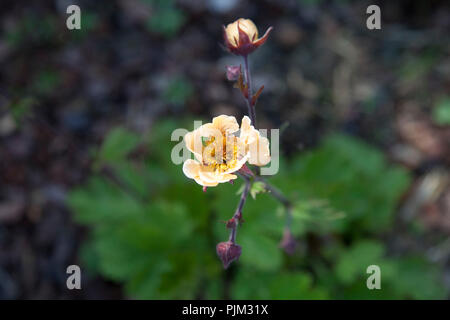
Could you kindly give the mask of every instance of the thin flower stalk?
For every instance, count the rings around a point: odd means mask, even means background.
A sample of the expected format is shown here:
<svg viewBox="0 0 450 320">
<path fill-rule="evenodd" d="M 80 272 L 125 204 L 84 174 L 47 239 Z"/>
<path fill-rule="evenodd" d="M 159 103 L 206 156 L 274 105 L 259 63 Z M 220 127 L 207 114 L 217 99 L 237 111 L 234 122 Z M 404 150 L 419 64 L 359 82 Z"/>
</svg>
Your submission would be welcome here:
<svg viewBox="0 0 450 320">
<path fill-rule="evenodd" d="M 236 240 L 237 226 L 242 223 L 243 220 L 242 215 L 242 211 L 250 190 L 251 185 L 251 181 L 246 181 L 243 193 L 242 194 L 239 203 L 235 212 L 232 218 L 231 219 L 232 221 L 230 231 L 229 241 L 233 243 L 235 243 Z"/>
<path fill-rule="evenodd" d="M 262 183 L 266 191 L 284 206 L 286 213 L 286 222 L 280 246 L 290 255 L 295 251 L 296 243 L 291 231 L 293 204 L 280 190 L 269 183 L 260 175 L 259 167 L 267 165 L 271 160 L 269 141 L 266 137 L 261 136 L 256 125 L 256 103 L 265 86 L 262 86 L 253 94 L 252 77 L 249 64 L 249 55 L 266 42 L 273 27 L 269 27 L 262 37 L 258 39 L 258 31 L 254 23 L 250 20 L 241 18 L 223 28 L 224 42 L 229 52 L 243 57 L 244 67 L 242 71 L 242 66 L 226 66 L 226 78 L 230 81 L 235 81 L 234 87 L 241 91 L 248 109 L 248 116 L 243 117 L 240 127 L 233 116 L 222 115 L 214 118 L 212 122 L 204 125 L 185 135 L 184 140 L 189 151 L 193 153 L 195 159 L 188 159 L 183 166 L 183 171 L 187 177 L 196 181 L 206 192 L 206 187 L 213 187 L 225 182 L 231 182 L 239 176 L 244 180 L 244 188 L 233 216 L 226 222 L 226 226 L 230 231 L 228 240 L 217 244 L 216 251 L 226 270 L 232 262 L 238 260 L 242 252 L 241 246 L 236 242 L 237 234 L 237 229 L 243 222 L 243 208 L 255 182 Z M 246 166 L 247 161 L 251 167 Z"/>
<path fill-rule="evenodd" d="M 251 76 L 248 59 L 248 55 L 247 55 L 243 57 L 244 59 L 244 66 L 246 82 L 248 90 L 248 94 L 246 100 L 245 98 L 248 109 L 248 111 L 249 115 L 254 127 L 257 128 L 256 117 L 255 104 L 252 103 L 253 96 L 252 91 L 252 85 Z"/>
</svg>

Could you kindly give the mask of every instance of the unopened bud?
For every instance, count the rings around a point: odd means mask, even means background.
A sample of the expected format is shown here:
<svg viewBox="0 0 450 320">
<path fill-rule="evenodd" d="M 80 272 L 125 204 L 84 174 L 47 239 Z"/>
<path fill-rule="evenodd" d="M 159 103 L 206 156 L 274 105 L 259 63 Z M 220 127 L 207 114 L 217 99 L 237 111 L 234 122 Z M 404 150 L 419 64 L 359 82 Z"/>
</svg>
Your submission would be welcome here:
<svg viewBox="0 0 450 320">
<path fill-rule="evenodd" d="M 258 31 L 256 25 L 252 21 L 248 19 L 244 19 L 240 18 L 234 22 L 227 25 L 227 27 L 223 26 L 224 37 L 225 43 L 229 51 L 237 55 L 246 56 L 255 50 L 260 46 L 265 43 L 267 39 L 270 32 L 273 28 L 271 27 L 267 30 L 263 37 L 258 38 Z"/>
<path fill-rule="evenodd" d="M 287 254 L 291 255 L 294 253 L 297 246 L 297 241 L 296 243 L 295 239 L 289 229 L 285 229 L 283 235 L 283 237 L 281 241 L 279 246 L 284 249 L 284 250 Z"/>
<path fill-rule="evenodd" d="M 226 66 L 227 71 L 226 72 L 227 79 L 230 81 L 234 81 L 238 80 L 239 76 L 241 72 L 241 67 L 239 66 Z"/>
<path fill-rule="evenodd" d="M 240 246 L 231 242 L 232 241 L 228 241 L 226 242 L 222 242 L 217 245 L 216 248 L 217 253 L 222 262 L 225 269 L 227 269 L 230 264 L 235 260 L 238 260 L 240 256 L 242 251 Z"/>
</svg>

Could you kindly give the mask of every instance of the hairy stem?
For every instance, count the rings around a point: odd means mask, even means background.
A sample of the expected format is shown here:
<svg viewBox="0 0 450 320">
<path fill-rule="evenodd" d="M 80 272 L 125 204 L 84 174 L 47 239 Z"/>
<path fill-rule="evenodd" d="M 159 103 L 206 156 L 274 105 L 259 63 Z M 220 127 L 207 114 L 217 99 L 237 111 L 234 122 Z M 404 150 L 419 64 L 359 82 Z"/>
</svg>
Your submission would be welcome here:
<svg viewBox="0 0 450 320">
<path fill-rule="evenodd" d="M 252 86 L 251 75 L 249 67 L 248 56 L 246 56 L 248 55 L 244 56 L 244 69 L 246 81 L 248 89 L 248 96 L 246 100 L 246 103 L 248 108 L 248 112 L 252 123 L 255 128 L 256 128 L 256 116 L 255 107 L 252 103 L 252 99 L 253 95 L 252 90 Z"/>
<path fill-rule="evenodd" d="M 237 228 L 238 223 L 241 221 L 242 217 L 242 210 L 250 190 L 251 182 L 247 179 L 246 182 L 245 188 L 242 194 L 237 208 L 232 218 L 234 221 L 233 227 L 231 229 L 229 240 L 230 242 L 235 243 Z"/>
</svg>

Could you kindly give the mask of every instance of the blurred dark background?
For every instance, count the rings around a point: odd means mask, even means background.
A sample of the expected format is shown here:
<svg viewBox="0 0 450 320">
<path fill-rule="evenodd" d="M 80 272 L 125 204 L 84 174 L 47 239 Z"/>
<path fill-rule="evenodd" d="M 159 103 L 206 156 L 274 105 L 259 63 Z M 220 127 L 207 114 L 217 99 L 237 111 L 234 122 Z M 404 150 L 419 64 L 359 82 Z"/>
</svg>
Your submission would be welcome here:
<svg viewBox="0 0 450 320">
<path fill-rule="evenodd" d="M 384 258 L 389 279 L 398 278 L 397 271 L 411 274 L 402 284 L 388 280 L 385 298 L 447 298 L 450 286 L 450 55 L 450 13 L 448 1 L 375 1 L 283 0 L 240 1 L 234 0 L 145 0 L 81 1 L 1 1 L 0 10 L 0 299 L 211 298 L 372 298 L 355 286 L 365 283 L 365 266 L 360 277 L 350 262 L 370 251 L 368 261 Z M 224 273 L 215 254 L 215 243 L 224 239 L 226 230 L 218 221 L 228 219 L 239 197 L 226 185 L 230 210 L 209 208 L 200 187 L 183 177 L 180 165 L 166 170 L 163 157 L 170 163 L 170 149 L 160 156 L 151 146 L 169 145 L 170 129 L 183 125 L 192 131 L 192 119 L 207 119 L 223 113 L 241 118 L 247 112 L 240 94 L 225 77 L 225 65 L 243 63 L 223 49 L 221 27 L 241 17 L 253 19 L 261 35 L 270 25 L 275 27 L 267 43 L 250 57 L 255 87 L 266 85 L 257 105 L 259 128 L 284 128 L 281 138 L 282 155 L 291 171 L 277 178 L 281 190 L 286 180 L 306 181 L 310 187 L 299 185 L 285 186 L 292 195 L 299 189 L 302 196 L 329 200 L 335 209 L 344 211 L 354 203 L 353 223 L 340 227 L 296 230 L 301 246 L 296 258 L 282 256 L 278 251 L 264 251 L 266 247 L 274 247 L 280 235 L 272 230 L 251 233 L 252 218 L 238 235 L 267 233 L 261 253 Z M 144 242 L 123 235 L 105 211 L 121 208 L 124 216 L 134 209 L 134 203 L 112 204 L 119 197 L 104 180 L 117 180 L 117 176 L 153 195 L 144 206 L 162 206 L 147 210 L 162 210 L 173 194 L 190 192 L 197 201 L 189 206 L 180 195 L 179 206 L 187 225 L 184 238 L 166 248 L 139 247 Z M 133 257 L 114 255 L 124 242 L 129 246 L 135 240 L 139 249 L 154 255 L 151 261 L 137 263 L 135 268 L 117 270 L 109 266 L 134 263 Z M 356 167 L 335 186 L 351 193 L 339 194 L 329 186 L 342 167 L 319 161 L 322 154 L 329 160 L 345 152 L 345 168 Z M 83 270 L 82 291 L 66 290 L 66 266 L 79 263 Z M 366 29 L 366 7 L 372 3 L 381 7 L 382 30 Z M 72 3 L 81 7 L 81 30 L 66 29 L 66 7 Z M 389 201 L 389 224 L 375 230 L 377 210 L 370 210 Z M 150 183 L 148 190 L 128 164 L 144 163 Z M 401 182 L 390 182 L 391 165 L 402 169 Z M 192 249 L 195 254 L 181 259 L 174 248 Z M 162 243 L 165 237 L 145 232 L 143 238 Z M 381 157 L 385 160 L 379 169 L 366 169 Z M 103 202 L 92 213 L 104 213 L 96 220 L 85 213 Z M 347 138 L 322 144 L 328 137 L 339 134 Z M 157 227 L 170 223 L 156 218 L 147 223 Z M 397 260 L 409 255 L 420 256 L 420 262 Z M 242 254 L 251 251 L 252 239 L 248 239 Z M 121 150 L 127 149 L 127 163 L 122 163 Z M 245 270 L 254 270 L 259 279 L 253 279 Z M 288 286 L 298 280 L 299 292 Z M 218 190 L 212 200 L 221 203 Z M 116 130 L 110 141 L 106 138 L 111 130 Z M 204 215 L 194 216 L 198 210 L 206 210 Z M 308 160 L 301 155 L 314 152 Z M 153 264 L 167 258 L 167 264 Z M 322 185 L 320 173 L 327 174 Z M 349 185 L 362 180 L 367 184 Z M 423 296 L 408 291 L 424 292 Z M 308 165 L 317 159 L 317 166 Z"/>
</svg>

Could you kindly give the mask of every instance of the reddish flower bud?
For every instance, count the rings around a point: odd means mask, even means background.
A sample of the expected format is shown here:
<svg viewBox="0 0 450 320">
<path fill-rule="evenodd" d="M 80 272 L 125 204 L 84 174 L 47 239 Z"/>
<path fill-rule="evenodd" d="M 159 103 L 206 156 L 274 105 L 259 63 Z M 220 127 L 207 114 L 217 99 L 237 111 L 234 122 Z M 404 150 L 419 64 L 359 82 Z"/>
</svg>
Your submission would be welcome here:
<svg viewBox="0 0 450 320">
<path fill-rule="evenodd" d="M 227 269 L 230 264 L 235 260 L 238 260 L 240 256 L 242 251 L 240 246 L 231 242 L 232 241 L 228 241 L 226 242 L 222 242 L 217 245 L 216 248 L 217 253 L 222 262 L 225 269 Z"/>
<path fill-rule="evenodd" d="M 226 66 L 226 75 L 228 80 L 231 81 L 237 81 L 241 73 L 241 67 L 239 66 Z"/>
<path fill-rule="evenodd" d="M 271 27 L 267 30 L 263 37 L 258 38 L 258 31 L 255 25 L 252 21 L 248 19 L 243 19 L 241 18 L 236 21 L 227 25 L 227 27 L 223 26 L 224 40 L 227 47 L 229 51 L 237 55 L 245 56 L 249 54 L 255 50 L 260 46 L 265 43 L 267 39 L 270 32 L 273 28 Z"/>
<path fill-rule="evenodd" d="M 281 241 L 279 246 L 284 249 L 284 250 L 287 254 L 291 255 L 294 253 L 297 246 L 297 241 L 296 243 L 295 239 L 289 229 L 285 229 L 283 235 L 283 237 Z"/>
<path fill-rule="evenodd" d="M 205 186 L 203 186 L 203 192 L 206 192 L 207 191 L 207 187 Z"/>
</svg>

